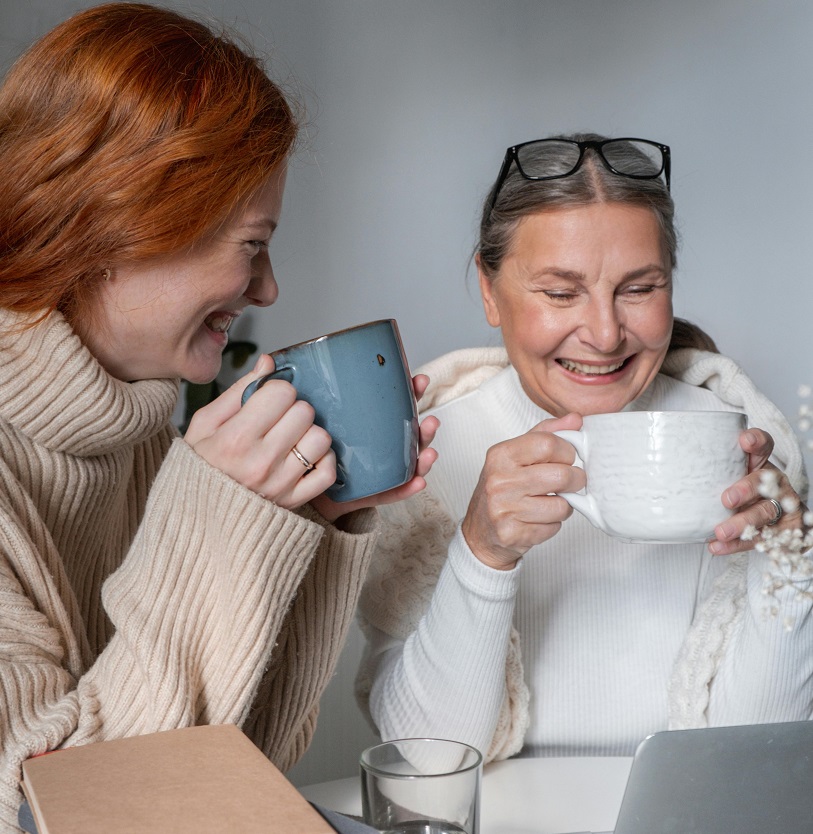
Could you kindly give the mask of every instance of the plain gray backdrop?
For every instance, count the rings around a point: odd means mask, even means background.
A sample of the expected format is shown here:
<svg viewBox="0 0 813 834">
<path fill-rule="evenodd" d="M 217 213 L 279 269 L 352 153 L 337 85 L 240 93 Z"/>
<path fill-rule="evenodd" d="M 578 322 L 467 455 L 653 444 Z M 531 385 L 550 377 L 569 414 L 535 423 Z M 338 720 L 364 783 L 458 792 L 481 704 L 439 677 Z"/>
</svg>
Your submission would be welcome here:
<svg viewBox="0 0 813 834">
<path fill-rule="evenodd" d="M 673 190 L 682 242 L 675 288 L 675 312 L 702 325 L 794 422 L 799 408 L 798 385 L 813 382 L 811 257 L 813 182 L 809 151 L 813 130 L 813 5 L 807 0 L 267 0 L 188 0 L 163 4 L 237 29 L 268 59 L 271 73 L 304 108 L 303 140 L 290 170 L 281 227 L 270 249 L 281 291 L 277 307 L 241 319 L 232 336 L 254 339 L 266 351 L 374 318 L 397 318 L 412 368 L 450 349 L 500 342 L 484 321 L 470 260 L 480 203 L 497 173 L 506 146 L 555 133 L 581 130 L 654 139 L 672 146 Z M 362 645 L 355 628 L 326 696 L 314 744 L 290 775 L 298 785 L 357 773 L 358 751 L 375 739 L 354 705 L 351 683 Z M 72 13 L 96 3 L 73 0 L 0 0 L 0 69 L 5 70 L 26 45 Z"/>
</svg>

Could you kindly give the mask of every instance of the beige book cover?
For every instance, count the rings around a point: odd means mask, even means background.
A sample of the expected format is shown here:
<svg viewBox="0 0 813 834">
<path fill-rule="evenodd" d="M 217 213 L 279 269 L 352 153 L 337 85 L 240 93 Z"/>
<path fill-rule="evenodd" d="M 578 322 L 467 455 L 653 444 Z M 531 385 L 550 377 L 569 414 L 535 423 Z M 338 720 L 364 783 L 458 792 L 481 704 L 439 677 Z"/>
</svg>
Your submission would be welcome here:
<svg viewBox="0 0 813 834">
<path fill-rule="evenodd" d="M 334 834 L 334 830 L 281 773 L 239 729 L 231 724 L 192 727 L 63 749 L 27 760 L 23 765 L 23 788 L 41 834 L 156 834 L 161 831 L 176 834 L 225 834 Z"/>
</svg>

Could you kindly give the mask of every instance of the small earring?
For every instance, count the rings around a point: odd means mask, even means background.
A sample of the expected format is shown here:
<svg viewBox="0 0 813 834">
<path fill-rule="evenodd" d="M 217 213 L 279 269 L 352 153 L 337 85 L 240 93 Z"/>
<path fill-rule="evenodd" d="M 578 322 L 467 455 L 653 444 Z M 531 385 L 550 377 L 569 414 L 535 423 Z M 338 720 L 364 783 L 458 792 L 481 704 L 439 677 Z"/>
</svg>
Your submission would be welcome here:
<svg viewBox="0 0 813 834">
<path fill-rule="evenodd" d="M 110 268 L 105 268 L 102 272 L 102 276 L 104 281 L 108 281 L 111 279 L 112 275 Z"/>
</svg>

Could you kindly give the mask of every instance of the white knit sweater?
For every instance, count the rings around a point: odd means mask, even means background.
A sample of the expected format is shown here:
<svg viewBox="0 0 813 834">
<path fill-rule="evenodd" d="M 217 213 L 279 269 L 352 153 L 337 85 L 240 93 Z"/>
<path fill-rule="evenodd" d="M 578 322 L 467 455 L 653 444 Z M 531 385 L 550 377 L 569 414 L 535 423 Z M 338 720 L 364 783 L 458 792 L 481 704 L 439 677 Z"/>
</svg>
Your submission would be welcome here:
<svg viewBox="0 0 813 834">
<path fill-rule="evenodd" d="M 501 573 L 485 567 L 471 554 L 459 529 L 489 446 L 525 432 L 548 416 L 526 397 L 502 349 L 460 351 L 430 363 L 430 411 L 440 417 L 439 459 L 430 476 L 429 492 L 387 512 L 387 524 L 360 603 L 361 622 L 369 641 L 358 679 L 358 695 L 383 737 L 426 735 L 459 738 L 487 751 L 489 759 L 511 756 L 524 747 L 526 755 L 630 755 L 645 734 L 664 728 L 810 717 L 813 700 L 813 663 L 810 603 L 796 596 L 782 602 L 794 625 L 786 633 L 783 618 L 769 619 L 762 591 L 766 559 L 758 554 L 713 559 L 704 545 L 629 545 L 604 535 L 575 512 L 555 538 L 530 550 L 516 570 Z M 747 412 L 750 424 L 767 429 L 776 439 L 775 458 L 802 494 L 806 486 L 801 454 L 790 426 L 730 359 L 696 351 L 670 353 L 661 375 L 631 407 L 640 410 L 735 409 Z"/>
<path fill-rule="evenodd" d="M 0 832 L 16 832 L 21 761 L 54 748 L 204 723 L 237 723 L 280 768 L 289 768 L 305 750 L 314 731 L 319 698 L 333 671 L 371 555 L 377 524 L 373 510 L 351 516 L 351 532 L 340 531 L 307 508 L 295 513 L 280 509 L 206 464 L 169 425 L 179 385 L 166 379 L 125 384 L 107 375 L 60 316 L 53 315 L 32 330 L 20 330 L 18 317 L 0 310 L 0 764 Z"/>
</svg>

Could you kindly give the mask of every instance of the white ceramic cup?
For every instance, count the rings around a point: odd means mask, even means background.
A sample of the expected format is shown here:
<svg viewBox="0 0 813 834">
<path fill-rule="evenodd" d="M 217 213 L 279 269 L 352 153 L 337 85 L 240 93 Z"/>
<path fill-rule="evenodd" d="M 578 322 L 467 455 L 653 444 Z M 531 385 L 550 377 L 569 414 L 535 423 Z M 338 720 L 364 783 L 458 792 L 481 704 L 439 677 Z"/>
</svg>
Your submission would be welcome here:
<svg viewBox="0 0 813 834">
<path fill-rule="evenodd" d="M 713 537 L 714 528 L 733 514 L 721 503 L 722 492 L 747 474 L 747 456 L 740 446 L 738 438 L 747 425 L 745 415 L 737 412 L 709 411 L 635 412 L 631 411 L 585 416 L 581 431 L 559 431 L 554 433 L 573 444 L 587 477 L 587 486 L 581 493 L 560 493 L 570 505 L 605 533 L 631 541 L 666 543 L 704 542 Z"/>
</svg>

